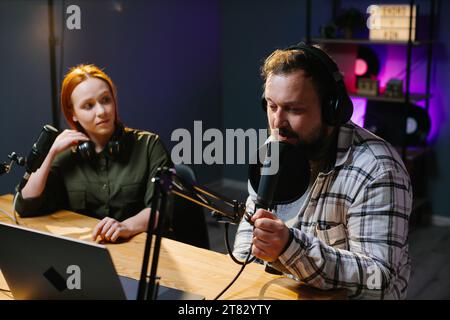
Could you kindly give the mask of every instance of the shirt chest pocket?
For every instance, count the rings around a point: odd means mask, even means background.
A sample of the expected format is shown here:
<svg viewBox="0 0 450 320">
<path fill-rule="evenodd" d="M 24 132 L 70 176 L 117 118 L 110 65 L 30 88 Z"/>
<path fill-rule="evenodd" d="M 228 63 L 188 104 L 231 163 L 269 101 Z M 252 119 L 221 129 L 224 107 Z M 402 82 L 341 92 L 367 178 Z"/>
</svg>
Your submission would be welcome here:
<svg viewBox="0 0 450 320">
<path fill-rule="evenodd" d="M 334 248 L 339 249 L 348 250 L 348 242 L 347 233 L 344 224 L 339 224 L 323 230 L 316 226 L 316 233 L 317 237 L 328 245 Z"/>
<path fill-rule="evenodd" d="M 121 186 L 120 189 L 117 199 L 123 203 L 143 202 L 143 193 L 142 184 L 140 183 L 135 183 L 131 184 L 126 184 Z"/>
<path fill-rule="evenodd" d="M 127 216 L 131 216 L 136 214 L 144 208 L 144 192 L 145 190 L 143 184 L 139 183 L 135 183 L 131 184 L 125 184 L 120 187 L 120 191 L 117 196 L 112 202 L 116 206 L 122 210 Z"/>
</svg>

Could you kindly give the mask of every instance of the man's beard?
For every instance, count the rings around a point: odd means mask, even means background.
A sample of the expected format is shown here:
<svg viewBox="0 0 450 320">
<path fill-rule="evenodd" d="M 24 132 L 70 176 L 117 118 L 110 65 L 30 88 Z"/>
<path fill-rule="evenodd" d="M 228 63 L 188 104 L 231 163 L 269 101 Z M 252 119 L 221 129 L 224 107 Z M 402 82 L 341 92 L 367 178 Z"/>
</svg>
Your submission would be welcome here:
<svg viewBox="0 0 450 320">
<path fill-rule="evenodd" d="M 279 128 L 279 133 L 287 137 L 295 138 L 299 141 L 298 145 L 302 147 L 305 151 L 309 159 L 313 161 L 322 159 L 326 156 L 329 150 L 331 143 L 331 135 L 328 134 L 327 127 L 324 123 L 320 123 L 320 127 L 313 131 L 315 133 L 312 138 L 306 140 L 294 132 L 289 129 L 285 128 Z"/>
</svg>

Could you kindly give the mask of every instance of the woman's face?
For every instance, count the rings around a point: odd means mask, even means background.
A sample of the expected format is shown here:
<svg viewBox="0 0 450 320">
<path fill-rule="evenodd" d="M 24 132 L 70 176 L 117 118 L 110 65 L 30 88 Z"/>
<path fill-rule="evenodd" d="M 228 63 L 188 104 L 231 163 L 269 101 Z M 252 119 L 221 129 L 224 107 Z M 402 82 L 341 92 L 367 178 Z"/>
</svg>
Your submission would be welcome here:
<svg viewBox="0 0 450 320">
<path fill-rule="evenodd" d="M 72 119 L 80 124 L 91 138 L 103 140 L 110 137 L 113 133 L 115 129 L 115 110 L 116 108 L 112 94 L 107 83 L 101 79 L 95 78 L 88 78 L 75 87 L 72 93 L 71 98 L 73 109 Z"/>
</svg>

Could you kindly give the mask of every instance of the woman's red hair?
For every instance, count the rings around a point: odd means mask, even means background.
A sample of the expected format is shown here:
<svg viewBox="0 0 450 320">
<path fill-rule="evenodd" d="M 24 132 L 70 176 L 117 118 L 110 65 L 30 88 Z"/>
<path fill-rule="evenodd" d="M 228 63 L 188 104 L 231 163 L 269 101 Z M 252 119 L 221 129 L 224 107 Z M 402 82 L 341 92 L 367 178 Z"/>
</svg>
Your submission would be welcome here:
<svg viewBox="0 0 450 320">
<path fill-rule="evenodd" d="M 73 107 L 71 97 L 73 91 L 77 85 L 89 78 L 99 78 L 107 83 L 112 94 L 112 96 L 115 106 L 115 113 L 116 123 L 119 122 L 117 110 L 117 93 L 116 88 L 110 77 L 104 72 L 96 66 L 92 64 L 82 64 L 75 67 L 71 68 L 65 76 L 62 84 L 60 100 L 61 100 L 61 108 L 68 125 L 73 129 L 77 129 L 76 123 L 73 120 Z"/>
</svg>

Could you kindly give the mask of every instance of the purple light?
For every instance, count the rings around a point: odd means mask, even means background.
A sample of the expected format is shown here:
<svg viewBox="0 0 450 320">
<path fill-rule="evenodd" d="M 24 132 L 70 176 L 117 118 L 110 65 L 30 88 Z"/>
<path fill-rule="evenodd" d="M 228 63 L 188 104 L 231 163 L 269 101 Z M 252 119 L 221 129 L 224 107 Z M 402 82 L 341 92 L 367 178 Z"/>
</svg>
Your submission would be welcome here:
<svg viewBox="0 0 450 320">
<path fill-rule="evenodd" d="M 354 109 L 353 114 L 350 120 L 361 127 L 364 127 L 364 119 L 366 111 L 367 102 L 367 98 L 351 97 L 351 99 L 353 103 Z"/>
<path fill-rule="evenodd" d="M 406 46 L 374 46 L 373 48 L 376 52 L 380 60 L 386 62 L 381 65 L 380 72 L 378 76 L 380 83 L 380 91 L 383 92 L 387 82 L 393 78 L 403 80 L 404 84 L 403 90 L 406 90 Z M 410 91 L 412 93 L 425 93 L 426 83 L 425 84 L 426 74 L 426 47 L 421 48 L 414 48 L 412 57 Z M 434 141 L 438 136 L 440 127 L 442 127 L 445 118 L 442 115 L 442 111 L 439 106 L 442 105 L 442 91 L 432 80 L 430 91 L 432 96 L 430 100 L 429 109 L 428 113 L 431 119 L 431 127 L 430 132 L 427 138 L 428 143 Z M 426 101 L 419 101 L 417 105 L 424 107 Z"/>
</svg>

